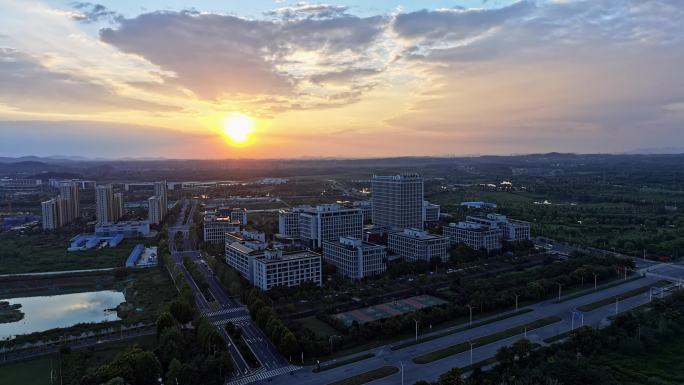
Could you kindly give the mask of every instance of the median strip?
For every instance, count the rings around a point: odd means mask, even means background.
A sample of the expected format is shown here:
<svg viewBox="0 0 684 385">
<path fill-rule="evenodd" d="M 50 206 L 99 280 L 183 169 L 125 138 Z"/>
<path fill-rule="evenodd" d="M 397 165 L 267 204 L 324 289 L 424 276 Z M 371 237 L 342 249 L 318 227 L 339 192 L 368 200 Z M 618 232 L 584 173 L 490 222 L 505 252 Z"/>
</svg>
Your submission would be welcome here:
<svg viewBox="0 0 684 385">
<path fill-rule="evenodd" d="M 628 278 L 627 280 L 619 279 L 599 286 L 595 289 L 591 289 L 578 292 L 564 296 L 559 300 L 554 301 L 554 303 L 561 303 L 587 295 L 621 285 L 637 280 L 641 279 L 646 277 L 643 275 L 638 275 Z"/>
<path fill-rule="evenodd" d="M 368 383 L 388 376 L 399 372 L 399 368 L 395 366 L 385 366 L 351 377 L 330 383 L 327 385 L 360 385 Z"/>
<path fill-rule="evenodd" d="M 610 297 L 594 302 L 577 307 L 577 310 L 584 312 L 588 312 L 613 303 L 617 300 L 624 300 L 649 291 L 651 287 L 658 286 L 662 286 L 670 283 L 667 281 L 662 280 L 655 283 L 636 288 L 623 293 L 617 296 Z"/>
<path fill-rule="evenodd" d="M 525 330 L 530 331 L 561 321 L 561 318 L 557 316 L 552 316 L 533 321 L 523 325 L 518 326 L 493 334 L 477 338 L 471 341 L 473 345 L 479 347 L 499 341 L 525 332 Z M 426 364 L 457 354 L 464 352 L 470 349 L 470 342 L 463 342 L 419 356 L 413 359 L 413 362 L 417 364 Z"/>
<path fill-rule="evenodd" d="M 349 364 L 364 360 L 375 356 L 375 354 L 371 353 L 356 356 L 348 359 L 331 362 L 320 366 L 320 369 L 314 369 L 313 372 L 316 373 L 332 369 L 343 366 Z"/>
<path fill-rule="evenodd" d="M 422 337 L 417 340 L 409 341 L 392 346 L 390 350 L 397 350 L 412 346 L 437 339 L 450 335 L 486 325 L 513 317 L 533 311 L 533 309 L 526 308 L 528 309 L 522 309 L 515 312 L 504 314 L 497 317 L 473 323 L 472 325 L 468 325 L 456 329 L 443 332 Z"/>
</svg>

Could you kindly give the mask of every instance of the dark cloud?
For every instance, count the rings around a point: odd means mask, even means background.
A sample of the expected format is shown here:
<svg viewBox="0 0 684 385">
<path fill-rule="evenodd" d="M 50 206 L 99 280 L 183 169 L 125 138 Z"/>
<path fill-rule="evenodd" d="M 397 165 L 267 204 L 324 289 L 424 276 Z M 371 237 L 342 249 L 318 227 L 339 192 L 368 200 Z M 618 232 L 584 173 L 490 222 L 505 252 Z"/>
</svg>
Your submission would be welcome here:
<svg viewBox="0 0 684 385">
<path fill-rule="evenodd" d="M 114 46 L 123 51 L 141 56 L 165 70 L 173 72 L 176 76 L 174 80 L 202 98 L 217 99 L 226 95 L 261 94 L 291 95 L 302 75 L 294 75 L 283 70 L 279 66 L 285 63 L 288 55 L 301 50 L 314 51 L 323 56 L 347 50 L 362 54 L 384 30 L 386 19 L 380 16 L 365 18 L 345 15 L 326 19 L 311 18 L 281 21 L 248 20 L 232 16 L 187 12 L 158 12 L 144 14 L 132 19 L 121 20 L 117 29 L 105 28 L 100 31 L 101 40 Z"/>
<path fill-rule="evenodd" d="M 267 16 L 288 20 L 291 20 L 307 18 L 317 18 L 321 19 L 348 16 L 346 13 L 349 7 L 326 4 L 313 4 L 301 2 L 293 6 L 283 7 L 263 13 Z"/>
<path fill-rule="evenodd" d="M 477 35 L 491 28 L 502 24 L 509 20 L 516 19 L 527 15 L 536 8 L 535 4 L 529 1 L 520 1 L 509 6 L 496 9 L 465 9 L 461 8 L 434 10 L 423 10 L 404 14 L 400 14 L 396 17 L 393 25 L 394 31 L 404 38 L 423 40 L 439 40 L 443 39 L 460 40 Z"/>
<path fill-rule="evenodd" d="M 89 23 L 105 20 L 106 21 L 114 22 L 119 20 L 123 17 L 116 12 L 109 10 L 108 8 L 101 4 L 86 2 L 76 2 L 72 4 L 74 8 L 78 10 L 78 13 L 73 15 L 72 18 L 78 21 Z"/>
<path fill-rule="evenodd" d="M 0 103 L 20 109 L 28 109 L 32 111 L 42 110 L 56 112 L 89 112 L 115 110 L 141 110 L 164 111 L 178 110 L 177 108 L 125 97 L 119 95 L 107 86 L 69 73 L 52 71 L 46 67 L 36 58 L 21 52 L 12 49 L 0 48 Z"/>
<path fill-rule="evenodd" d="M 339 71 L 334 71 L 318 74 L 311 76 L 311 80 L 315 83 L 344 83 L 352 81 L 356 79 L 369 77 L 381 73 L 382 69 L 366 68 L 350 68 Z"/>
</svg>

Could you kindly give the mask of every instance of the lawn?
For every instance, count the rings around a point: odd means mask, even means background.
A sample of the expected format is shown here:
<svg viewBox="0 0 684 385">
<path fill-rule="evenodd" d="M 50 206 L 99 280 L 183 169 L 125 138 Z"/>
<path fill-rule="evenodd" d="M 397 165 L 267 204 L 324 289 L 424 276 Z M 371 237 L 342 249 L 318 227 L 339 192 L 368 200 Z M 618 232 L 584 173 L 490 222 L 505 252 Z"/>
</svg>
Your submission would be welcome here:
<svg viewBox="0 0 684 385">
<path fill-rule="evenodd" d="M 613 352 L 595 357 L 594 364 L 608 368 L 613 375 L 617 383 L 625 385 L 672 385 L 684 383 L 684 348 L 684 338 L 679 337 L 656 352 L 641 354 L 629 355 Z"/>
<path fill-rule="evenodd" d="M 110 361 L 120 353 L 135 345 L 151 350 L 156 344 L 156 336 L 146 336 L 132 339 L 125 342 L 113 344 L 105 344 L 83 349 L 74 350 L 62 356 L 62 383 L 67 384 L 76 383 L 89 370 L 93 370 Z M 58 354 L 37 359 L 0 366 L 0 384 L 16 385 L 51 385 L 50 377 L 51 365 L 55 376 L 55 383 L 59 383 L 59 368 L 60 360 Z"/>
<path fill-rule="evenodd" d="M 105 248 L 98 250 L 67 252 L 70 236 L 51 234 L 38 234 L 23 236 L 10 233 L 0 235 L 0 274 L 10 274 L 102 268 L 123 267 L 125 261 L 135 244 L 139 243 L 152 242 L 148 240 L 140 240 L 128 239 L 123 241 L 115 248 Z"/>
<path fill-rule="evenodd" d="M 623 293 L 616 297 L 611 297 L 607 298 L 587 304 L 578 307 L 577 310 L 584 312 L 591 311 L 615 302 L 616 298 L 619 300 L 623 300 L 649 291 L 653 286 L 661 286 L 665 285 L 669 283 L 668 281 L 658 281 L 660 282 L 639 287 Z"/>
<path fill-rule="evenodd" d="M 560 321 L 560 317 L 553 316 L 536 320 L 526 324 L 518 326 L 493 334 L 477 338 L 472 341 L 474 346 L 478 347 L 489 344 L 517 335 L 522 334 L 527 330 L 528 332 Z M 457 354 L 467 351 L 470 347 L 469 342 L 464 342 L 434 351 L 414 358 L 413 361 L 418 364 L 426 364 Z"/>
<path fill-rule="evenodd" d="M 320 366 L 320 370 L 314 369 L 314 372 L 320 372 L 332 369 L 346 365 L 364 360 L 376 356 L 372 353 L 367 353 L 347 359 L 333 362 L 325 363 Z"/>
<path fill-rule="evenodd" d="M 361 374 L 328 384 L 329 385 L 360 385 L 368 383 L 388 376 L 399 372 L 399 368 L 392 366 L 385 366 Z"/>
<path fill-rule="evenodd" d="M 16 385 L 51 385 L 50 377 L 51 361 L 53 362 L 53 369 L 57 368 L 57 363 L 56 359 L 46 358 L 42 358 L 35 360 L 22 362 L 0 366 L 0 384 Z"/>
<path fill-rule="evenodd" d="M 332 335 L 338 334 L 336 330 L 326 323 L 318 319 L 314 316 L 310 316 L 296 320 L 298 322 L 305 328 L 310 330 L 316 334 L 317 338 L 328 339 Z"/>
</svg>

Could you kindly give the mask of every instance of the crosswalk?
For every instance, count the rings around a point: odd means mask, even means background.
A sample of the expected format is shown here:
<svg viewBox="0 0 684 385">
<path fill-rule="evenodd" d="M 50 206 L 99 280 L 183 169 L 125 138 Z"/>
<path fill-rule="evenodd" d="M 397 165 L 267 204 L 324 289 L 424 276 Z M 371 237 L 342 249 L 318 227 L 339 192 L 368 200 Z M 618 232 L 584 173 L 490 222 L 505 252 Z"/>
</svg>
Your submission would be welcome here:
<svg viewBox="0 0 684 385">
<path fill-rule="evenodd" d="M 301 369 L 301 367 L 293 365 L 286 366 L 270 370 L 267 370 L 263 367 L 243 377 L 232 380 L 227 383 L 227 385 L 243 385 L 273 377 Z"/>
<path fill-rule="evenodd" d="M 225 325 L 229 322 L 233 323 L 234 324 L 240 324 L 251 320 L 250 316 L 246 315 L 242 316 L 240 316 L 228 318 L 224 318 L 219 320 L 214 321 L 213 324 L 217 326 L 221 326 Z"/>
<path fill-rule="evenodd" d="M 228 314 L 236 312 L 241 312 L 245 311 L 245 309 L 241 307 L 234 307 L 236 308 L 231 308 L 214 311 L 206 312 L 205 315 L 209 317 L 213 317 L 215 316 Z"/>
</svg>

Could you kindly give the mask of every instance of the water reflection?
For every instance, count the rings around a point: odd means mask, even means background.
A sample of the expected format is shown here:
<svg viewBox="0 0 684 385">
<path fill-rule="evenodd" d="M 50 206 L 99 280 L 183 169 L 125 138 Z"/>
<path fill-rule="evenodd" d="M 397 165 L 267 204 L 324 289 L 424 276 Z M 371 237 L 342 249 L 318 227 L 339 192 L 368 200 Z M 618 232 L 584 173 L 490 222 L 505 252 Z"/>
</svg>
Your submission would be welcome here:
<svg viewBox="0 0 684 385">
<path fill-rule="evenodd" d="M 22 304 L 21 311 L 25 314 L 23 319 L 17 322 L 0 324 L 0 339 L 22 334 L 43 331 L 55 328 L 66 327 L 81 323 L 93 323 L 119 320 L 115 311 L 104 311 L 108 309 L 113 309 L 119 304 L 125 301 L 123 293 L 116 291 L 99 291 L 95 292 L 76 293 L 60 295 L 4 299 L 11 304 Z"/>
</svg>

